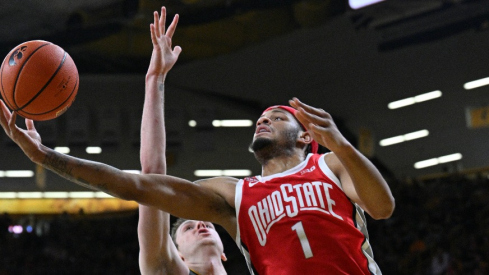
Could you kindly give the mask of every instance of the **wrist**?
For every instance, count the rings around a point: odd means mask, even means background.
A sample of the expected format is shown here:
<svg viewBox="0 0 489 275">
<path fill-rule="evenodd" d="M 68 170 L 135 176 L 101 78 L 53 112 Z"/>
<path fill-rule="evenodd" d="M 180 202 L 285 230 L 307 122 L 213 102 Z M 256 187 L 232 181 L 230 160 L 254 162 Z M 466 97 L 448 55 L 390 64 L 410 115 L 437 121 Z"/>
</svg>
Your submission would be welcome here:
<svg viewBox="0 0 489 275">
<path fill-rule="evenodd" d="M 350 142 L 346 141 L 346 142 L 339 144 L 338 145 L 334 150 L 330 150 L 332 151 L 339 157 L 349 157 L 358 153 L 358 151 Z"/>
<path fill-rule="evenodd" d="M 153 81 L 164 82 L 166 77 L 166 73 L 165 73 L 147 72 L 146 77 L 146 81 Z"/>
<path fill-rule="evenodd" d="M 42 165 L 46 156 L 47 155 L 49 150 L 53 150 L 41 144 L 35 149 L 37 150 L 31 150 L 30 152 L 26 152 L 26 154 L 30 159 L 33 162 L 37 164 Z"/>
</svg>

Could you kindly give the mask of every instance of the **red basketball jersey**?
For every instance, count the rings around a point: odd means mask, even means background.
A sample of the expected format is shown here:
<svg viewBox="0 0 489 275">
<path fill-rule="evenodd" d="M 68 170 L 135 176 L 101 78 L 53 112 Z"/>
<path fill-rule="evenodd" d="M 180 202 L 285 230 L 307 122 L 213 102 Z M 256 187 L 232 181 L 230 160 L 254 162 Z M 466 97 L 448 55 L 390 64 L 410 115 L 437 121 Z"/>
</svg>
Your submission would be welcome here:
<svg viewBox="0 0 489 275">
<path fill-rule="evenodd" d="M 340 182 L 326 164 L 323 155 L 309 154 L 304 162 L 293 168 L 282 173 L 264 177 L 258 176 L 240 180 L 236 189 L 236 207 L 238 222 L 237 244 L 245 256 L 251 273 L 263 275 L 268 274 L 382 274 L 374 260 L 368 237 L 363 210 L 351 201 L 344 193 Z"/>
</svg>

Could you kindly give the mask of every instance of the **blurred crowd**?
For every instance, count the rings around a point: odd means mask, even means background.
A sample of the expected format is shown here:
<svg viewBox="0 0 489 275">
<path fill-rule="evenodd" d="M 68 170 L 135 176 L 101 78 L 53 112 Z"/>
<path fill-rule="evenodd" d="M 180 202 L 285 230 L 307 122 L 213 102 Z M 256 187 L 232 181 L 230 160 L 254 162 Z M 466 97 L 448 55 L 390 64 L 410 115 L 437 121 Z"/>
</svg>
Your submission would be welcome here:
<svg viewBox="0 0 489 275">
<path fill-rule="evenodd" d="M 489 179 L 485 177 L 474 176 L 470 178 L 459 175 L 445 178 L 390 184 L 396 200 L 396 210 L 390 219 L 383 221 L 370 221 L 368 225 L 375 258 L 384 274 L 436 275 L 441 274 L 471 274 L 476 275 L 489 274 Z"/>
<path fill-rule="evenodd" d="M 434 275 L 445 274 L 489 274 L 489 179 L 485 177 L 455 177 L 420 181 L 394 182 L 390 184 L 396 200 L 396 209 L 391 219 L 378 221 L 368 219 L 368 227 L 375 258 L 384 274 Z M 13 233 L 10 226 L 27 218 L 12 216 L 6 213 L 0 216 L 0 275 L 21 274 L 140 274 L 138 266 L 137 211 L 123 213 L 96 215 L 86 215 L 82 213 L 76 215 L 40 216 L 30 216 L 28 220 L 34 226 L 32 232 Z M 244 261 L 232 239 L 227 234 L 221 233 L 229 261 L 225 265 L 229 274 L 248 274 Z"/>
</svg>

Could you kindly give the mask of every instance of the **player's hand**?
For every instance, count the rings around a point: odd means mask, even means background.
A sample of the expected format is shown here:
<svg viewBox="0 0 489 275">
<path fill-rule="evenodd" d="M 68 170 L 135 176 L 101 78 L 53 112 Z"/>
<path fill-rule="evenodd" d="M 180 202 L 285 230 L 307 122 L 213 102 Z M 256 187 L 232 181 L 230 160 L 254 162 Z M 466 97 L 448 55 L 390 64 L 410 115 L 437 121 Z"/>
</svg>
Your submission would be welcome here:
<svg viewBox="0 0 489 275">
<path fill-rule="evenodd" d="M 149 68 L 148 70 L 148 74 L 161 75 L 165 75 L 173 66 L 176 62 L 182 50 L 180 46 L 175 46 L 172 50 L 172 39 L 178 23 L 179 15 L 175 15 L 172 22 L 168 27 L 168 29 L 165 28 L 166 14 L 166 7 L 161 7 L 161 16 L 159 16 L 157 11 L 154 12 L 154 22 L 150 26 L 152 45 L 153 43 L 153 50 Z"/>
<path fill-rule="evenodd" d="M 32 120 L 28 119 L 25 120 L 26 126 L 26 130 L 20 128 L 15 124 L 17 115 L 14 111 L 12 114 L 1 99 L 0 101 L 0 106 L 1 110 L 0 115 L 0 123 L 5 132 L 24 152 L 29 158 L 34 161 L 35 152 L 38 152 L 41 145 L 41 138 L 34 126 L 34 122 Z"/>
<path fill-rule="evenodd" d="M 334 152 L 341 149 L 344 146 L 350 144 L 338 129 L 330 114 L 322 109 L 313 107 L 302 102 L 298 98 L 294 98 L 288 102 L 293 108 L 297 109 L 296 116 L 299 121 L 307 128 L 313 139 L 323 146 Z"/>
</svg>

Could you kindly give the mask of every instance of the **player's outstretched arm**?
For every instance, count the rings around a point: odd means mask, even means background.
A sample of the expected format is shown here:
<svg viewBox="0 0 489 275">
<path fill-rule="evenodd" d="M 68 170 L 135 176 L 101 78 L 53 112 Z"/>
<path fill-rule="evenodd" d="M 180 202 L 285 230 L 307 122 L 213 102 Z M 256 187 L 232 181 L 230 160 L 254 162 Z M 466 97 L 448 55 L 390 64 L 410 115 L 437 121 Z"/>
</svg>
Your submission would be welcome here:
<svg viewBox="0 0 489 275">
<path fill-rule="evenodd" d="M 388 185 L 377 168 L 346 139 L 340 132 L 334 122 L 330 114 L 321 109 L 310 106 L 302 102 L 299 99 L 295 98 L 289 101 L 290 105 L 298 110 L 296 115 L 300 122 L 307 127 L 314 140 L 334 153 L 326 156 L 326 160 L 328 164 L 338 177 L 342 183 L 345 192 L 350 199 L 357 203 L 374 219 L 383 219 L 388 218 L 392 215 L 395 205 L 394 199 Z"/>
<path fill-rule="evenodd" d="M 166 175 L 157 175 L 153 174 L 141 175 L 127 173 L 106 164 L 77 158 L 57 152 L 41 144 L 41 139 L 35 128 L 32 120 L 26 120 L 27 129 L 21 129 L 15 125 L 16 113 L 12 114 L 0 99 L 0 123 L 5 132 L 23 151 L 30 160 L 79 185 L 104 192 L 125 200 L 132 200 L 144 205 L 152 206 L 164 211 L 183 218 L 210 221 L 221 225 L 231 233 L 234 228 L 235 217 L 233 200 L 219 193 L 219 189 L 210 189 L 183 179 Z M 208 179 L 216 186 L 231 186 L 236 183 L 224 178 Z"/>
<path fill-rule="evenodd" d="M 167 32 L 165 33 L 166 8 L 162 7 L 160 17 L 154 11 L 154 22 L 150 27 L 153 46 L 153 52 L 147 75 L 146 82 L 145 96 L 141 127 L 141 140 L 140 157 L 143 174 L 166 174 L 166 138 L 164 118 L 164 80 L 169 69 L 174 63 L 179 54 L 163 54 L 171 51 L 171 39 L 178 21 L 178 16 L 175 16 Z M 139 257 L 139 263 L 141 274 L 145 275 L 154 274 L 189 274 L 189 269 L 181 259 L 170 235 L 170 217 L 168 213 L 151 206 L 139 205 L 138 237 L 140 250 Z"/>
</svg>

